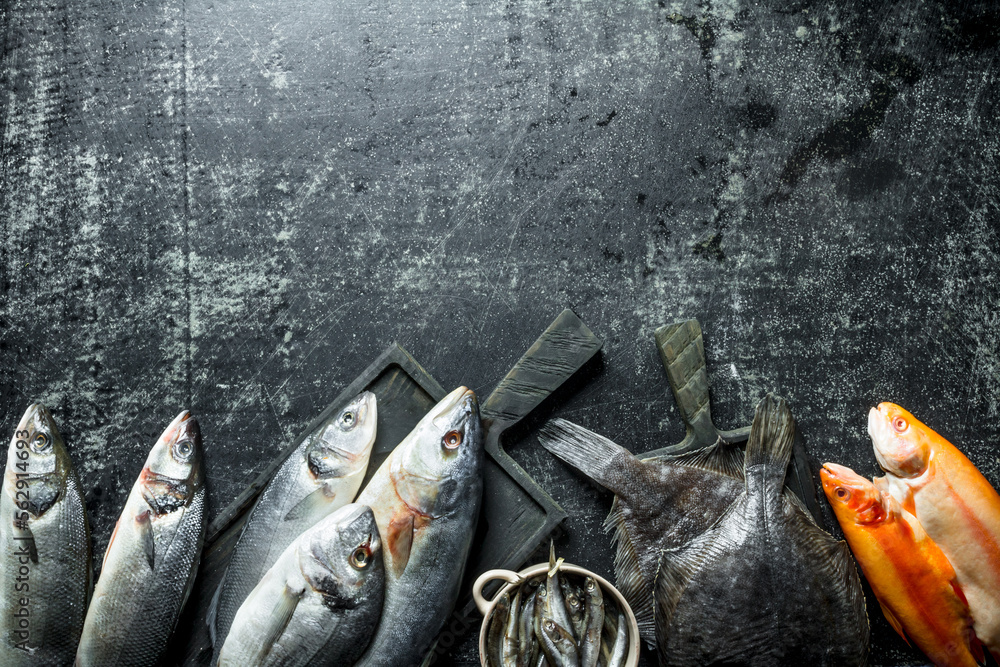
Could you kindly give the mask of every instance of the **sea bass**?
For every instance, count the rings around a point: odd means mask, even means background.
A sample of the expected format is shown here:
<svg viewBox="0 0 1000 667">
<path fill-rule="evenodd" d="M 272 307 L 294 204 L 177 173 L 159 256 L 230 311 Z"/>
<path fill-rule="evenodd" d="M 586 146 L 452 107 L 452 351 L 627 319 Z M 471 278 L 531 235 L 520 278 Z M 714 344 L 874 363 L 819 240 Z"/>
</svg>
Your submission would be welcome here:
<svg viewBox="0 0 1000 667">
<path fill-rule="evenodd" d="M 638 622 L 641 636 L 652 646 L 655 641 L 654 604 L 653 592 L 661 551 L 682 546 L 701 534 L 719 518 L 744 489 L 742 451 L 720 440 L 713 446 L 677 457 L 664 456 L 641 460 L 622 447 L 602 436 L 563 419 L 554 419 L 542 428 L 539 437 L 542 446 L 616 495 L 604 528 L 614 531 L 616 584 L 631 606 Z"/>
<path fill-rule="evenodd" d="M 745 453 L 745 489 L 715 524 L 685 547 L 664 551 L 656 584 L 656 631 L 659 662 L 662 667 L 700 667 L 709 665 L 796 666 L 864 665 L 868 653 L 869 629 L 861 583 L 846 544 L 820 529 L 798 499 L 783 486 L 793 444 L 795 423 L 785 401 L 769 394 L 757 405 Z"/>
<path fill-rule="evenodd" d="M 261 493 L 239 538 L 209 614 L 208 622 L 217 656 L 239 607 L 280 555 L 299 535 L 325 517 L 354 500 L 365 476 L 376 435 L 377 413 L 376 396 L 365 390 L 311 432 L 284 462 Z"/>
<path fill-rule="evenodd" d="M 220 655 L 219 667 L 335 667 L 352 665 L 367 647 L 379 622 L 384 597 L 384 571 L 380 535 L 370 507 L 350 503 L 329 515 L 301 535 L 286 549 L 253 590 L 238 611 Z"/>
<path fill-rule="evenodd" d="M 913 515 L 905 511 L 889 493 L 878 488 L 881 480 L 868 481 L 850 469 L 833 463 L 826 463 L 820 473 L 824 491 L 844 532 L 847 541 L 891 625 L 906 640 L 921 650 L 939 667 L 975 667 L 982 656 L 982 649 L 974 639 L 971 630 L 972 619 L 967 605 L 958 588 L 953 569 L 938 546 L 929 538 Z"/>
<path fill-rule="evenodd" d="M 91 557 L 89 529 L 80 484 L 53 418 L 42 404 L 33 404 L 27 410 L 18 425 L 9 447 L 0 506 L 0 663 L 5 667 L 57 667 L 71 664 L 82 629 L 91 585 Z"/>
<path fill-rule="evenodd" d="M 473 391 L 460 386 L 435 405 L 387 458 L 356 501 L 372 507 L 385 546 L 386 596 L 381 621 L 372 644 L 356 665 L 367 667 L 410 667 L 421 664 L 455 604 L 478 519 L 482 493 L 485 446 L 477 401 Z"/>
<path fill-rule="evenodd" d="M 76 667 L 98 667 L 154 665 L 165 648 L 194 582 L 205 532 L 205 492 L 200 431 L 196 419 L 186 410 L 175 418 L 154 444 L 128 497 L 105 553 L 102 569 L 87 614 L 76 658 Z"/>
<path fill-rule="evenodd" d="M 1000 661 L 1000 496 L 974 465 L 955 447 L 900 406 L 890 403 L 882 403 L 869 412 L 868 427 L 878 462 L 886 473 L 886 486 L 893 497 L 908 511 L 914 514 L 930 538 L 939 546 L 954 568 L 958 582 L 968 601 L 977 636 Z"/>
</svg>

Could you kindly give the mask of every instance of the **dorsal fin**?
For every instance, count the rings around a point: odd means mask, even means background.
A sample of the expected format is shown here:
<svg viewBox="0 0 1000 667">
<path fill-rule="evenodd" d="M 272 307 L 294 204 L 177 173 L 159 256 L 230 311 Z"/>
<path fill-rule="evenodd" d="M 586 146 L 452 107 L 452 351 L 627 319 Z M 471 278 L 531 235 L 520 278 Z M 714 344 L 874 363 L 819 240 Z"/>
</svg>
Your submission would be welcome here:
<svg viewBox="0 0 1000 667">
<path fill-rule="evenodd" d="M 744 475 L 744 454 L 740 448 L 725 441 L 720 437 L 714 444 L 697 450 L 678 455 L 664 455 L 645 459 L 650 461 L 659 460 L 692 467 L 711 472 L 725 475 L 742 480 Z"/>
<path fill-rule="evenodd" d="M 628 530 L 619 500 L 616 496 L 604 525 L 605 532 L 613 531 L 612 542 L 615 547 L 615 562 L 616 586 L 629 604 L 636 618 L 640 635 L 650 648 L 655 647 L 655 632 L 653 591 L 640 569 L 637 548 Z"/>
</svg>

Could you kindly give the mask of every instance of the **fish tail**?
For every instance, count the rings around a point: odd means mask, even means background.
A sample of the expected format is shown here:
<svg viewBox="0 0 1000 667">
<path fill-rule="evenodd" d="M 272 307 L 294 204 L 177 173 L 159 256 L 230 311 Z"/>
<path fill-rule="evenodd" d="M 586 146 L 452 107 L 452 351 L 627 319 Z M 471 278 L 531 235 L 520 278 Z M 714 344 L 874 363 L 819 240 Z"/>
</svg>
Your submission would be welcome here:
<svg viewBox="0 0 1000 667">
<path fill-rule="evenodd" d="M 745 471 L 756 465 L 765 465 L 783 480 L 792 454 L 796 426 L 786 400 L 769 393 L 757 404 L 746 448 L 745 459 Z"/>
<path fill-rule="evenodd" d="M 637 465 L 642 465 L 630 452 L 608 439 L 585 428 L 563 419 L 553 419 L 540 428 L 539 441 L 543 447 L 605 488 L 615 493 L 619 493 L 621 484 L 627 476 L 627 469 L 621 467 L 633 462 Z"/>
</svg>

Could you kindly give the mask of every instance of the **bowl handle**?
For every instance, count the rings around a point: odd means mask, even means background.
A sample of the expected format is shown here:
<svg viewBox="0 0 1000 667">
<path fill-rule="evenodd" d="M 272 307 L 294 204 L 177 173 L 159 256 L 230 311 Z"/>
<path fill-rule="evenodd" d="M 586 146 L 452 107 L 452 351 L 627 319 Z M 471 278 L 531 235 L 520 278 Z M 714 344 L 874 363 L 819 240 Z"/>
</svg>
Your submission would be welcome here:
<svg viewBox="0 0 1000 667">
<path fill-rule="evenodd" d="M 473 586 L 473 598 L 478 609 L 483 616 L 486 616 L 489 612 L 492 601 L 484 598 L 482 590 L 489 581 L 499 579 L 511 584 L 520 584 L 524 579 L 518 574 L 510 570 L 494 569 L 485 572 L 478 577 Z"/>
</svg>

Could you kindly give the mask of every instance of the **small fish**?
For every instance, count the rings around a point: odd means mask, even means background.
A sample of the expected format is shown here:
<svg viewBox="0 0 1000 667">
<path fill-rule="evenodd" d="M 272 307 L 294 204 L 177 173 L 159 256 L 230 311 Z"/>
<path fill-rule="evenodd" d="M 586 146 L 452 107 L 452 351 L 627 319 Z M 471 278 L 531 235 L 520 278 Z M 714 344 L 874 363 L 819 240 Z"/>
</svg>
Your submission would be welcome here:
<svg viewBox="0 0 1000 667">
<path fill-rule="evenodd" d="M 523 586 L 518 586 L 514 597 L 511 601 L 506 624 L 501 644 L 500 664 L 506 667 L 517 667 L 518 661 L 518 641 L 517 632 L 520 625 L 520 619 L 522 607 L 522 600 Z"/>
<path fill-rule="evenodd" d="M 502 658 L 502 645 L 509 615 L 511 603 L 509 595 L 505 593 L 498 600 L 492 612 L 487 641 L 487 655 L 491 663 L 499 667 L 504 664 Z"/>
<path fill-rule="evenodd" d="M 441 400 L 392 451 L 356 501 L 372 507 L 385 545 L 386 599 L 383 614 L 375 637 L 357 667 L 409 667 L 422 664 L 455 604 L 477 524 L 482 496 L 485 445 L 475 393 L 461 386 Z"/>
<path fill-rule="evenodd" d="M 102 569 L 87 614 L 76 656 L 76 667 L 98 667 L 154 665 L 165 648 L 193 584 L 200 558 L 205 529 L 205 492 L 200 433 L 197 421 L 185 410 L 174 419 L 152 447 L 144 466 L 128 497 L 105 554 Z"/>
<path fill-rule="evenodd" d="M 550 568 L 546 576 L 546 591 L 543 621 L 546 616 L 554 620 L 559 627 L 570 633 L 570 637 L 573 637 L 573 631 L 572 620 L 563 595 L 563 588 L 559 571 L 563 559 L 555 559 L 554 542 L 550 542 Z M 548 655 L 549 663 L 553 662 L 552 657 Z"/>
<path fill-rule="evenodd" d="M 377 408 L 375 395 L 365 390 L 314 429 L 288 457 L 262 491 L 238 540 L 222 582 L 217 591 L 208 615 L 209 628 L 216 651 L 222 646 L 236 612 L 264 574 L 291 543 L 303 532 L 341 507 L 353 501 L 365 476 L 376 435 Z"/>
<path fill-rule="evenodd" d="M 534 642 L 534 626 L 535 610 L 538 597 L 538 582 L 533 580 L 522 585 L 522 589 L 527 589 L 528 594 L 519 618 L 517 639 L 518 643 L 517 652 L 518 656 L 517 667 L 529 667 L 532 663 L 532 657 L 537 646 Z"/>
<path fill-rule="evenodd" d="M 938 667 L 975 667 L 982 659 L 982 650 L 971 631 L 972 619 L 956 581 L 953 569 L 938 546 L 930 539 L 913 516 L 907 512 L 886 492 L 850 469 L 833 463 L 826 463 L 820 473 L 823 487 L 853 553 L 891 625 L 905 640 L 914 644 Z"/>
<path fill-rule="evenodd" d="M 8 450 L 0 508 L 0 662 L 5 667 L 52 666 L 67 665 L 72 662 L 82 630 L 91 585 L 91 557 L 89 528 L 78 478 L 52 416 L 42 404 L 33 404 L 26 411 L 18 424 Z"/>
<path fill-rule="evenodd" d="M 370 642 L 380 617 L 384 598 L 384 571 L 380 538 L 374 516 L 369 506 L 348 504 L 329 515 L 298 537 L 281 555 L 240 607 L 220 653 L 219 667 L 324 667 L 334 665 L 352 665 Z"/>
<path fill-rule="evenodd" d="M 542 428 L 539 438 L 543 447 L 616 495 L 605 524 L 605 530 L 614 530 L 616 584 L 630 605 L 637 619 L 640 635 L 651 647 L 655 641 L 654 604 L 653 590 L 661 551 L 682 546 L 700 535 L 714 523 L 743 490 L 743 454 L 739 449 L 720 440 L 711 447 L 677 457 L 664 456 L 641 460 L 625 449 L 604 437 L 565 420 L 555 418 Z"/>
<path fill-rule="evenodd" d="M 601 632 L 604 624 L 604 602 L 601 587 L 593 577 L 586 577 L 583 589 L 585 610 L 584 617 L 584 629 L 580 641 L 581 667 L 595 667 L 600 655 Z"/>
<path fill-rule="evenodd" d="M 543 652 L 548 663 L 554 667 L 579 667 L 579 657 L 576 644 L 571 632 L 562 626 L 552 618 L 546 617 L 541 620 L 540 627 Z"/>
<path fill-rule="evenodd" d="M 1000 662 L 1000 496 L 975 466 L 953 445 L 901 407 L 891 403 L 882 403 L 869 411 L 868 428 L 878 462 L 886 473 L 885 484 L 890 493 L 905 510 L 913 514 L 931 539 L 938 545 L 953 567 L 959 584 L 967 599 L 977 637 Z"/>
<path fill-rule="evenodd" d="M 625 614 L 620 609 L 617 613 L 617 623 L 614 644 L 610 647 L 609 654 L 607 661 L 607 667 L 621 667 L 624 663 L 627 657 L 628 649 L 628 636 L 627 619 Z"/>
<path fill-rule="evenodd" d="M 750 667 L 783 665 L 854 666 L 865 664 L 868 650 L 869 629 L 860 582 L 847 545 L 820 529 L 803 505 L 783 487 L 795 435 L 795 423 L 785 401 L 769 394 L 757 405 L 747 445 L 744 466 L 745 489 L 729 506 L 722 517 L 699 537 L 677 550 L 664 551 L 657 580 L 657 651 L 661 667 L 687 667 L 740 664 Z"/>
</svg>

